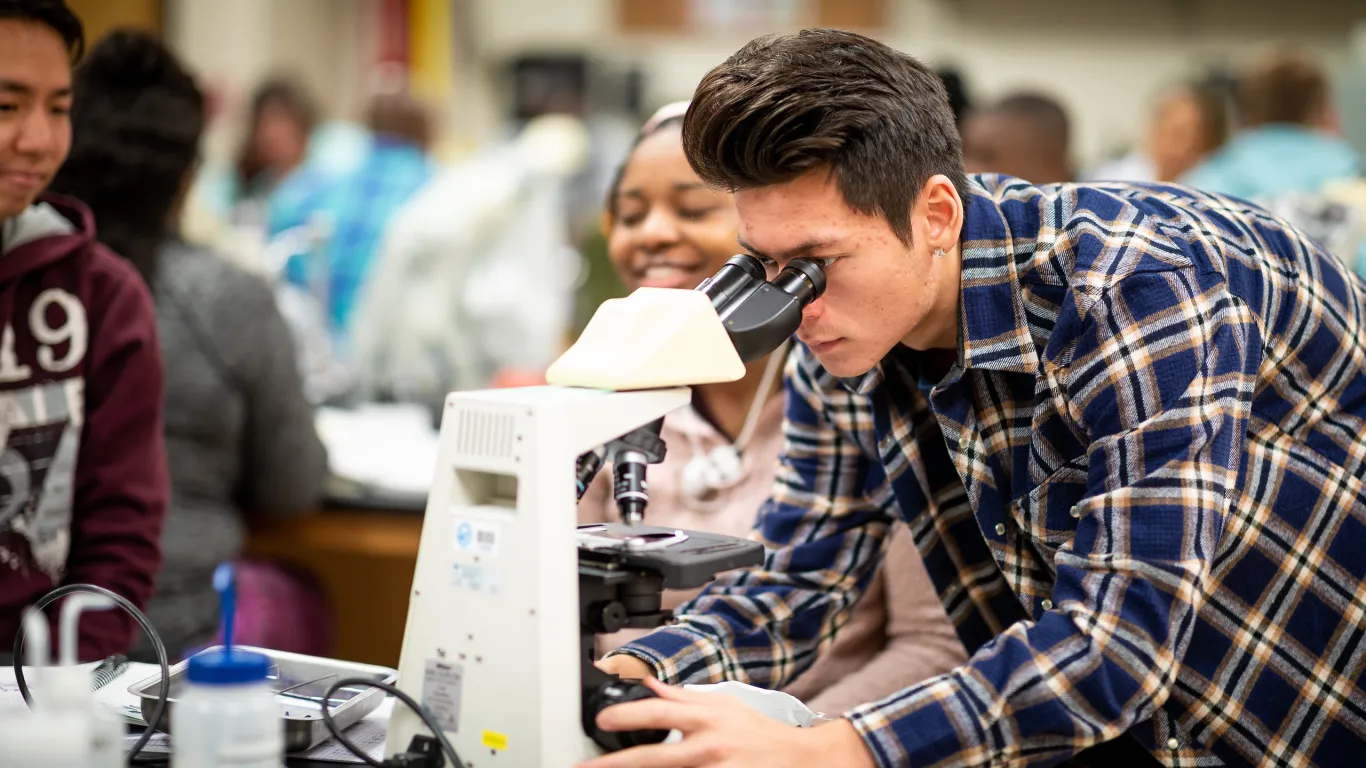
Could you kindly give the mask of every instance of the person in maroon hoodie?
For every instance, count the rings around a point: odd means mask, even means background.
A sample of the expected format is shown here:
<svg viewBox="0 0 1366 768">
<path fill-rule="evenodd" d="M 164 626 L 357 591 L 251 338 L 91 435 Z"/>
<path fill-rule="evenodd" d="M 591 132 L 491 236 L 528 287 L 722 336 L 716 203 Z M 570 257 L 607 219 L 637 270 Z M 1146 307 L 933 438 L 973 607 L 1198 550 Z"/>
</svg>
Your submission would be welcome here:
<svg viewBox="0 0 1366 768">
<path fill-rule="evenodd" d="M 112 590 L 139 606 L 147 604 L 160 563 L 159 539 L 169 493 L 162 429 L 163 379 L 152 300 L 136 269 L 97 242 L 92 214 L 79 201 L 41 194 L 69 150 L 72 66 L 84 47 L 81 22 L 61 0 L 0 0 L 0 447 L 0 655 L 10 651 L 23 609 L 60 584 L 90 583 Z M 84 660 L 127 651 L 136 626 L 122 610 L 89 613 L 80 624 L 79 651 Z"/>
</svg>

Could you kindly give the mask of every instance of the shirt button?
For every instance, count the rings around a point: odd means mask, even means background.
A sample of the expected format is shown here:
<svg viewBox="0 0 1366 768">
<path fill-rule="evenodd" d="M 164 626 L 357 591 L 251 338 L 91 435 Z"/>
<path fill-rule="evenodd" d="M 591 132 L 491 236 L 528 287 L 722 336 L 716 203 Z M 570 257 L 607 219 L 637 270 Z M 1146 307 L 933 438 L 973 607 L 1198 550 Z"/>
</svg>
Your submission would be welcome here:
<svg viewBox="0 0 1366 768">
<path fill-rule="evenodd" d="M 1166 745 L 1168 749 L 1175 750 L 1179 748 L 1179 742 L 1175 737 L 1167 739 Z"/>
<path fill-rule="evenodd" d="M 1073 505 L 1070 510 L 1070 514 L 1072 518 L 1079 518 L 1081 515 L 1080 505 Z"/>
<path fill-rule="evenodd" d="M 1004 535 L 1006 530 L 1006 526 L 1002 523 L 998 523 L 995 527 L 995 532 L 999 535 Z"/>
<path fill-rule="evenodd" d="M 1047 611 L 1052 609 L 1054 604 L 1050 599 L 1044 599 L 1041 604 L 1043 610 Z"/>
</svg>

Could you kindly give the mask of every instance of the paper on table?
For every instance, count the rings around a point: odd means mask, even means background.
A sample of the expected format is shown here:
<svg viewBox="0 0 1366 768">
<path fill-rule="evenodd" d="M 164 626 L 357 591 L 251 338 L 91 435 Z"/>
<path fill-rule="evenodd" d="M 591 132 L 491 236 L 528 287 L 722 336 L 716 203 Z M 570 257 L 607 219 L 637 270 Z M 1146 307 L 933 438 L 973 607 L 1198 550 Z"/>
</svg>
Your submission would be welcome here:
<svg viewBox="0 0 1366 768">
<path fill-rule="evenodd" d="M 133 724 L 144 724 L 141 707 L 141 699 L 128 691 L 129 687 L 153 677 L 160 679 L 160 667 L 156 664 L 131 662 L 121 675 L 94 692 L 95 702 L 126 722 Z"/>
<path fill-rule="evenodd" d="M 393 697 L 386 697 L 385 701 L 363 720 L 347 728 L 344 732 L 352 742 L 374 760 L 383 760 L 388 726 L 394 703 Z M 363 760 L 353 754 L 333 738 L 329 738 L 310 750 L 290 756 L 325 762 L 363 764 Z M 169 738 L 165 733 L 157 733 L 143 749 L 143 753 L 164 753 L 172 751 Z M 129 746 L 137 739 L 137 735 L 130 735 L 127 742 Z"/>
<path fill-rule="evenodd" d="M 18 687 L 13 667 L 9 665 L 2 665 L 0 669 L 0 717 L 7 715 L 25 712 L 29 709 Z M 25 682 L 33 689 L 38 688 L 37 679 L 38 675 L 32 668 L 24 667 Z M 99 662 L 91 662 L 80 666 L 92 674 Z"/>
<path fill-rule="evenodd" d="M 429 413 L 420 406 L 393 404 L 371 404 L 352 409 L 319 408 L 314 423 L 327 449 L 330 473 L 340 478 L 391 492 L 426 494 L 434 477 L 438 448 L 438 434 L 431 426 Z"/>
</svg>

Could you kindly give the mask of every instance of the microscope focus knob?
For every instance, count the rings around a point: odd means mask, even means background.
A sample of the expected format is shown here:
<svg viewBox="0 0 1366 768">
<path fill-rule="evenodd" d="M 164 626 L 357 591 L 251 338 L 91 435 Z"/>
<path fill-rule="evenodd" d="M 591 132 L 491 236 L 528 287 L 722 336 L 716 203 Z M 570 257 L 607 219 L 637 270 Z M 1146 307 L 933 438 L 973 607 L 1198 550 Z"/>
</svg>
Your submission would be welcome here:
<svg viewBox="0 0 1366 768">
<path fill-rule="evenodd" d="M 588 611 L 589 626 L 595 634 L 611 634 L 627 627 L 628 618 L 625 606 L 621 602 L 615 600 L 593 604 Z"/>
<path fill-rule="evenodd" d="M 655 697 L 654 693 L 639 681 L 622 679 L 602 684 L 590 693 L 585 703 L 584 718 L 585 730 L 596 744 L 606 752 L 613 752 L 636 746 L 663 742 L 668 737 L 668 730 L 644 730 L 617 732 L 601 731 L 596 725 L 597 715 L 608 706 Z"/>
</svg>

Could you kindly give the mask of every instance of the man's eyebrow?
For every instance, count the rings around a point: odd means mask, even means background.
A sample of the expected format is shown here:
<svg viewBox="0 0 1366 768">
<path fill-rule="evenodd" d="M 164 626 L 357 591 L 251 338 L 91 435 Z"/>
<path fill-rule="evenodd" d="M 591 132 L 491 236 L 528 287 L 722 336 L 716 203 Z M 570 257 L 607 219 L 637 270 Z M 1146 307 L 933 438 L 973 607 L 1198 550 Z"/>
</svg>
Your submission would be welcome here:
<svg viewBox="0 0 1366 768">
<path fill-rule="evenodd" d="M 26 84 L 12 80 L 0 78 L 0 92 L 5 92 L 13 94 L 28 95 L 36 94 L 36 89 Z M 72 88 L 68 86 L 53 92 L 50 96 L 60 98 L 68 97 L 72 95 Z"/>
<path fill-rule="evenodd" d="M 783 253 L 771 256 L 760 251 L 749 244 L 741 237 L 737 236 L 737 241 L 741 247 L 758 257 L 784 261 L 799 258 L 805 254 L 818 249 L 830 246 L 838 241 L 837 239 L 815 240 L 809 240 L 790 249 Z"/>
</svg>

